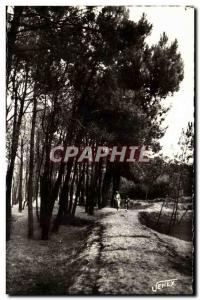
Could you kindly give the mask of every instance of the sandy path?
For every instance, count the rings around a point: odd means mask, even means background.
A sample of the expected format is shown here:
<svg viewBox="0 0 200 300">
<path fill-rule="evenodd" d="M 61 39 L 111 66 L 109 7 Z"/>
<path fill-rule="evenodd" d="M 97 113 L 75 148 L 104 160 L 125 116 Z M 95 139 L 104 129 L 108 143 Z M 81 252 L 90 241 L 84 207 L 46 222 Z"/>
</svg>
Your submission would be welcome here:
<svg viewBox="0 0 200 300">
<path fill-rule="evenodd" d="M 95 217 L 90 217 L 95 223 L 90 227 L 61 226 L 59 234 L 51 236 L 49 241 L 38 241 L 36 229 L 34 241 L 26 239 L 27 229 L 27 218 L 26 211 L 21 214 L 14 210 L 15 220 L 13 224 L 13 233 L 12 238 L 7 245 L 7 290 L 8 294 L 30 295 L 100 294 L 153 294 L 152 288 L 159 280 L 177 279 L 174 286 L 164 288 L 156 293 L 173 294 L 192 294 L 191 254 L 192 250 L 192 243 L 158 233 L 141 224 L 138 219 L 139 210 L 131 210 L 127 212 L 123 210 L 117 211 L 111 208 L 106 208 L 95 211 Z M 85 214 L 83 208 L 78 208 L 77 216 L 88 219 L 89 217 Z"/>
<path fill-rule="evenodd" d="M 97 213 L 98 218 L 95 226 L 87 242 L 87 246 L 83 252 L 84 261 L 82 263 L 82 267 L 69 290 L 70 293 L 91 294 L 153 294 L 152 288 L 159 280 L 177 279 L 173 286 L 169 286 L 157 291 L 157 293 L 170 294 L 192 294 L 191 256 L 192 248 L 192 244 L 181 240 L 158 233 L 140 224 L 138 220 L 138 211 L 130 211 L 126 212 L 123 210 L 117 211 L 110 208 L 105 208 Z"/>
</svg>

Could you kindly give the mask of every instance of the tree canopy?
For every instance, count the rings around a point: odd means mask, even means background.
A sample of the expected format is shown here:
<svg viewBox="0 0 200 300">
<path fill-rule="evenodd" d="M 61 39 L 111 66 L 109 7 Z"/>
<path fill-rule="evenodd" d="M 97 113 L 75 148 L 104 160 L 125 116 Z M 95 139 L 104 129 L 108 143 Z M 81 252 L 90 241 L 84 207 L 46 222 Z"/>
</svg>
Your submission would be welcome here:
<svg viewBox="0 0 200 300">
<path fill-rule="evenodd" d="M 8 119 L 7 124 L 8 142 L 7 203 L 7 235 L 9 239 L 11 208 L 11 191 L 16 182 L 15 174 L 20 148 L 26 149 L 25 165 L 27 166 L 27 194 L 24 192 L 29 208 L 29 216 L 32 216 L 32 201 L 40 195 L 41 202 L 38 216 L 42 230 L 42 238 L 47 239 L 55 200 L 59 197 L 60 205 L 55 223 L 57 227 L 64 215 L 75 214 L 76 204 L 83 202 L 88 212 L 92 213 L 95 203 L 100 207 L 106 204 L 107 191 L 113 179 L 113 191 L 119 185 L 122 167 L 117 164 L 95 165 L 84 164 L 79 167 L 75 160 L 67 164 L 53 165 L 49 159 L 51 148 L 60 143 L 65 147 L 70 144 L 81 145 L 147 145 L 155 152 L 160 149 L 159 140 L 166 132 L 161 125 L 169 108 L 162 102 L 177 91 L 183 78 L 183 64 L 177 40 L 169 42 L 166 33 L 161 36 L 158 43 L 150 46 L 146 41 L 152 30 L 152 26 L 144 14 L 138 22 L 130 21 L 128 9 L 124 7 L 55 7 L 51 6 L 41 7 L 23 7 L 17 6 L 7 12 L 7 85 L 8 103 L 7 107 Z M 25 129 L 31 140 L 21 148 L 20 144 Z"/>
</svg>

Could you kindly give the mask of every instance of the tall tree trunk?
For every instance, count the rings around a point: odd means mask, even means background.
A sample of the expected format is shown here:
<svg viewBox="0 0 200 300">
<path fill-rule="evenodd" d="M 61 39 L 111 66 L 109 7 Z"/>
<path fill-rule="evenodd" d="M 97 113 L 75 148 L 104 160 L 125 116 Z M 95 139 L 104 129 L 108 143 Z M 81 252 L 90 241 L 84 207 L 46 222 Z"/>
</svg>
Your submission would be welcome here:
<svg viewBox="0 0 200 300">
<path fill-rule="evenodd" d="M 25 193 L 24 197 L 23 210 L 25 207 L 26 204 L 27 206 L 27 195 L 28 187 L 27 189 L 28 185 L 28 181 L 29 167 L 29 160 L 28 155 L 27 155 L 26 155 L 26 164 L 25 179 L 25 184 L 24 193 L 25 191 L 24 195 Z M 28 152 L 28 147 L 27 149 L 27 153 L 28 154 L 29 151 Z"/>
<path fill-rule="evenodd" d="M 117 164 L 114 164 L 113 173 L 113 187 L 112 196 L 111 203 L 111 207 L 115 207 L 114 195 L 116 191 L 119 191 L 120 187 L 120 168 L 119 164 L 115 163 Z"/>
<path fill-rule="evenodd" d="M 51 220 L 54 205 L 55 201 L 58 196 L 60 187 L 65 169 L 65 163 L 62 161 L 60 165 L 59 172 L 58 176 L 53 187 L 49 188 L 48 187 L 52 186 L 51 178 L 49 175 L 49 171 L 48 169 L 50 165 L 49 160 L 50 149 L 51 145 L 51 141 L 53 136 L 52 125 L 54 121 L 56 109 L 54 109 L 53 117 L 51 121 L 50 128 L 48 132 L 48 137 L 50 134 L 51 138 L 47 138 L 47 146 L 46 155 L 46 160 L 44 168 L 44 172 L 42 177 L 41 186 L 41 204 L 40 223 L 42 231 L 41 234 L 41 238 L 45 240 L 48 239 L 48 235 L 50 230 Z M 64 153 L 66 148 L 73 140 L 75 136 L 74 119 L 76 112 L 75 106 L 73 109 L 72 117 L 70 121 L 68 129 L 63 146 L 64 146 Z M 81 134 L 81 130 L 77 138 L 79 142 Z M 48 190 L 45 190 L 47 186 Z M 55 105 L 56 107 L 56 102 Z M 44 181 L 44 186 L 43 184 Z"/>
<path fill-rule="evenodd" d="M 47 240 L 50 231 L 51 219 L 55 201 L 58 196 L 60 187 L 65 169 L 65 163 L 62 161 L 60 165 L 58 175 L 54 185 L 52 181 L 51 171 L 49 170 L 51 166 L 49 157 L 51 149 L 51 142 L 53 138 L 54 130 L 55 117 L 57 104 L 57 95 L 55 95 L 54 106 L 54 110 L 50 121 L 49 126 L 46 132 L 45 147 L 45 158 L 44 171 L 41 176 L 40 185 L 40 193 L 41 199 L 40 214 L 41 237 L 43 240 Z M 69 130 L 65 136 L 64 147 L 65 150 L 67 146 L 67 143 L 71 143 L 74 131 L 73 132 L 74 124 L 72 119 L 69 126 Z"/>
<path fill-rule="evenodd" d="M 85 185 L 86 196 L 85 211 L 87 214 L 89 211 L 89 185 L 90 181 L 89 166 L 89 162 L 87 162 L 86 165 L 86 187 Z"/>
<path fill-rule="evenodd" d="M 70 199 L 69 203 L 68 212 L 70 215 L 72 212 L 73 203 L 74 197 L 74 186 L 77 175 L 77 163 L 75 162 L 74 168 L 74 172 L 72 178 L 70 188 Z"/>
<path fill-rule="evenodd" d="M 19 182 L 18 198 L 19 207 L 18 208 L 19 212 L 22 212 L 23 195 L 23 138 L 21 138 L 21 154 L 20 161 L 21 159 L 20 166 Z"/>
<path fill-rule="evenodd" d="M 12 186 L 12 206 L 15 205 L 16 201 L 16 189 L 17 191 L 14 180 Z"/>
<path fill-rule="evenodd" d="M 102 172 L 102 165 L 100 161 L 98 168 L 98 179 L 97 192 L 97 196 L 98 208 L 101 209 L 102 207 L 102 184 L 103 180 L 101 179 L 103 179 Z"/>
<path fill-rule="evenodd" d="M 83 169 L 78 180 L 78 182 L 77 187 L 75 200 L 73 204 L 72 213 L 71 213 L 73 217 L 75 214 L 77 205 L 79 196 L 80 194 L 81 187 L 81 183 L 83 179 L 84 173 L 84 169 Z"/>
<path fill-rule="evenodd" d="M 94 166 L 93 164 L 92 169 L 92 171 L 90 183 L 88 194 L 87 199 L 88 197 L 88 214 L 93 215 L 94 213 L 94 209 L 96 204 L 97 194 L 97 190 L 98 172 L 98 166 Z"/>
<path fill-rule="evenodd" d="M 82 171 L 83 177 L 80 183 L 80 187 L 79 200 L 79 205 L 81 206 L 85 206 L 85 182 L 86 178 L 85 173 L 85 163 L 83 163 L 83 167 Z"/>
<path fill-rule="evenodd" d="M 40 131 L 38 130 L 36 145 L 37 145 L 37 170 L 36 175 L 35 192 L 36 209 L 36 217 L 39 223 L 40 219 L 40 216 L 38 202 L 39 187 L 40 183 L 40 176 L 42 164 L 44 152 L 44 146 L 43 146 L 41 155 L 41 159 L 40 156 L 40 141 L 41 143 L 40 136 Z"/>
<path fill-rule="evenodd" d="M 102 207 L 106 207 L 108 205 L 109 191 L 111 186 L 112 176 L 112 167 L 110 163 L 107 164 L 107 165 L 105 174 L 103 179 L 102 190 Z"/>
<path fill-rule="evenodd" d="M 32 238 L 33 236 L 33 185 L 34 165 L 34 147 L 35 127 L 36 122 L 37 106 L 37 99 L 35 95 L 34 94 L 33 105 L 32 125 L 31 129 L 30 146 L 30 150 L 29 169 L 28 188 L 27 202 L 28 204 L 28 238 Z"/>
<path fill-rule="evenodd" d="M 10 159 L 7 171 L 6 178 L 6 238 L 7 242 L 10 238 L 11 224 L 11 196 L 12 184 L 14 168 L 17 150 L 21 124 L 22 120 L 24 105 L 26 94 L 28 78 L 28 70 L 27 68 L 26 78 L 26 82 L 25 82 L 23 95 L 20 102 L 20 106 L 18 118 L 17 119 L 18 103 L 17 92 L 15 92 L 15 100 L 14 117 L 11 148 Z"/>
<path fill-rule="evenodd" d="M 57 215 L 54 221 L 53 227 L 52 230 L 53 232 L 57 232 L 59 229 L 60 224 L 61 224 L 65 217 L 66 218 L 67 218 L 68 210 L 68 202 L 69 184 L 70 176 L 73 164 L 73 162 L 71 159 L 67 164 L 67 171 L 63 185 L 61 189 L 59 203 L 59 207 Z"/>
</svg>

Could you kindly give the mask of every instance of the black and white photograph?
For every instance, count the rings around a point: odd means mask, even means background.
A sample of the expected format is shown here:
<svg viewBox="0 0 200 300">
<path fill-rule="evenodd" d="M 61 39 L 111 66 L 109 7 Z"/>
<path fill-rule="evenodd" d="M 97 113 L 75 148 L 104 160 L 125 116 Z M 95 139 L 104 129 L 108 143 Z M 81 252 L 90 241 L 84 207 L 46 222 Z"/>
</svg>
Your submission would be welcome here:
<svg viewBox="0 0 200 300">
<path fill-rule="evenodd" d="M 77 5 L 69 6 L 59 6 L 49 2 L 49 6 L 5 5 L 6 43 L 6 236 L 6 293 L 11 296 L 149 296 L 164 295 L 189 296 L 195 295 L 195 240 L 196 234 L 195 159 L 195 44 L 196 9 L 192 6 L 144 6 Z"/>
</svg>

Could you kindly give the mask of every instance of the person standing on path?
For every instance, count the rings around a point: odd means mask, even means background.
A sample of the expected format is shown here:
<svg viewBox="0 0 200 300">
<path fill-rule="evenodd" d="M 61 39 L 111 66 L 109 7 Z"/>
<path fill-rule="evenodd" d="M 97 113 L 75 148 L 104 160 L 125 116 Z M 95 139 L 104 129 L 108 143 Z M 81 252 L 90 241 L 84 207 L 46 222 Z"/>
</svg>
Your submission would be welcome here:
<svg viewBox="0 0 200 300">
<path fill-rule="evenodd" d="M 121 197 L 118 191 L 117 190 L 114 196 L 114 199 L 116 204 L 117 212 L 119 208 L 120 208 L 121 198 Z"/>
</svg>

